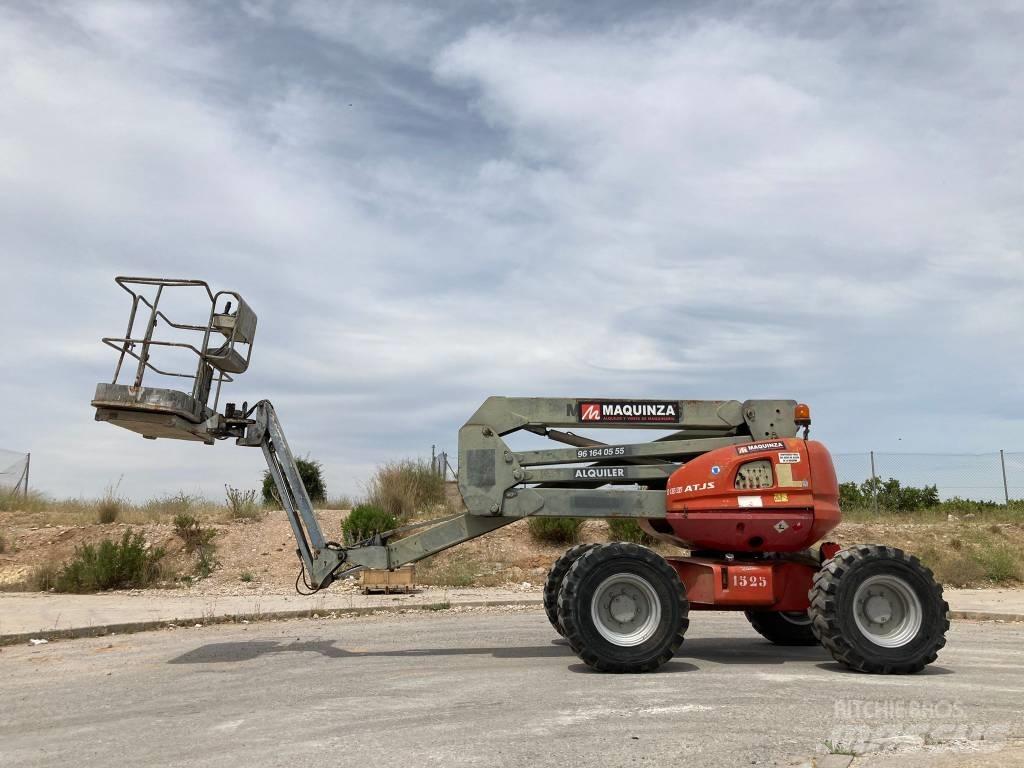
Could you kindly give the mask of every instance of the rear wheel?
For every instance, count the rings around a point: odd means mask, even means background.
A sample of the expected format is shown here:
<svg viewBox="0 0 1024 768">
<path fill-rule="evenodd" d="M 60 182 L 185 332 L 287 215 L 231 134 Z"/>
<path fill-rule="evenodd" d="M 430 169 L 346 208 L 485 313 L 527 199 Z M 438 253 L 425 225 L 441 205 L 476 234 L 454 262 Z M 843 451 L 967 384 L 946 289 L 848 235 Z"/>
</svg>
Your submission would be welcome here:
<svg viewBox="0 0 1024 768">
<path fill-rule="evenodd" d="M 945 634 L 949 627 L 948 605 L 942 596 L 942 587 L 934 579 L 932 572 L 917 559 L 898 549 L 879 546 L 858 546 L 841 551 L 824 564 L 816 576 L 811 590 L 809 614 L 815 635 L 836 660 L 858 671 L 887 674 L 916 673 L 937 659 L 937 652 L 945 645 Z"/>
<path fill-rule="evenodd" d="M 559 634 L 564 636 L 565 632 L 559 622 L 557 602 L 563 579 L 577 559 L 591 549 L 597 546 L 597 544 L 578 544 L 569 549 L 555 561 L 548 573 L 545 581 L 543 593 L 543 603 L 545 612 L 551 624 Z"/>
<path fill-rule="evenodd" d="M 571 647 L 587 665 L 600 671 L 621 673 L 653 671 L 671 659 L 681 644 L 688 625 L 688 603 L 683 585 L 674 570 L 661 556 L 649 549 L 630 543 L 613 543 L 594 547 L 578 558 L 564 578 L 558 600 L 559 620 Z"/>
<path fill-rule="evenodd" d="M 806 611 L 792 612 L 770 611 L 755 611 L 749 610 L 744 613 L 754 629 L 768 640 L 777 645 L 796 646 L 818 645 L 818 640 L 813 631 L 810 617 Z"/>
</svg>

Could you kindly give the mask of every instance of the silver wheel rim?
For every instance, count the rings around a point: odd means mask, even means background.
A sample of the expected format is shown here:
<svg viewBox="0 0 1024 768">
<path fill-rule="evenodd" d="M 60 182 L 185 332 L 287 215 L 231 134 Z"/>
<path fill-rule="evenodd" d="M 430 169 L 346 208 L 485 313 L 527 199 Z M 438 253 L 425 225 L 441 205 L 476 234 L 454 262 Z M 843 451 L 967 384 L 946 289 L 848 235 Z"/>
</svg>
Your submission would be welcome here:
<svg viewBox="0 0 1024 768">
<path fill-rule="evenodd" d="M 801 611 L 799 612 L 779 612 L 779 616 L 785 621 L 796 626 L 806 626 L 811 624 L 811 620 L 806 611 Z"/>
<path fill-rule="evenodd" d="M 921 602 L 908 582 L 894 575 L 879 575 L 867 579 L 859 585 L 854 596 L 854 617 L 857 628 L 865 637 L 881 647 L 896 648 L 904 646 L 916 637 L 922 625 L 923 613 Z"/>
<path fill-rule="evenodd" d="M 654 587 L 645 579 L 633 573 L 621 573 L 608 577 L 597 586 L 591 604 L 591 616 L 596 629 L 605 640 L 617 646 L 630 647 L 642 644 L 654 635 L 661 621 L 661 605 Z"/>
</svg>

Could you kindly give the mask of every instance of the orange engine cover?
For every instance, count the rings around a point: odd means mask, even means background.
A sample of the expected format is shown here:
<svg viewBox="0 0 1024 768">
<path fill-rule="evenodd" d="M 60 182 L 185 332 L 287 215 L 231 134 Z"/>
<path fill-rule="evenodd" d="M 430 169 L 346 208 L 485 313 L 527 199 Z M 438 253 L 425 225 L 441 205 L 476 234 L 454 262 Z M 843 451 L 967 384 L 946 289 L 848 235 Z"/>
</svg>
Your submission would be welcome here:
<svg viewBox="0 0 1024 768">
<path fill-rule="evenodd" d="M 646 521 L 644 527 L 659 537 L 692 549 L 725 552 L 793 552 L 809 547 L 837 526 L 840 520 L 837 479 L 830 454 L 822 443 L 796 438 L 777 438 L 718 449 L 700 456 L 674 472 L 667 483 L 667 519 Z"/>
</svg>

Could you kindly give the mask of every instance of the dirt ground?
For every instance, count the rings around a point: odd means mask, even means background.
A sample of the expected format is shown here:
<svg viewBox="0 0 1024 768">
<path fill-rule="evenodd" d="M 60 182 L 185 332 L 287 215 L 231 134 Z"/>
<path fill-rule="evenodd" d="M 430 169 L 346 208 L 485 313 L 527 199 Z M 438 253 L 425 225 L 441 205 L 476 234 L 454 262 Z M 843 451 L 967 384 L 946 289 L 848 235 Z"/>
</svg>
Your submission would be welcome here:
<svg viewBox="0 0 1024 768">
<path fill-rule="evenodd" d="M 176 587 L 202 594 L 276 594 L 292 592 L 298 569 L 294 540 L 284 512 L 274 510 L 258 522 L 209 523 L 217 532 L 215 540 L 218 566 L 209 577 L 189 586 L 179 582 Z M 0 512 L 0 535 L 5 545 L 0 555 L 0 588 L 10 588 L 27 578 L 36 567 L 46 563 L 61 563 L 72 557 L 76 547 L 108 538 L 119 538 L 128 527 L 142 533 L 149 545 L 163 547 L 168 551 L 167 562 L 178 573 L 189 573 L 193 565 L 170 523 L 65 525 L 48 522 L 53 516 L 18 512 Z M 542 585 L 547 569 L 565 546 L 537 544 L 530 539 L 524 522 L 517 522 L 476 540 L 454 548 L 418 564 L 418 582 L 459 586 Z M 1017 551 L 1024 551 L 1024 527 L 1014 523 L 991 524 L 966 521 L 933 523 L 897 522 L 843 523 L 830 538 L 842 544 L 883 543 L 920 553 L 950 551 L 976 534 L 995 536 Z M 328 538 L 340 538 L 340 524 L 344 511 L 320 511 L 318 517 Z M 584 523 L 580 541 L 599 542 L 608 540 L 607 526 L 602 520 Z M 665 555 L 680 554 L 684 551 L 660 545 L 655 547 Z M 970 586 L 990 586 L 981 577 Z"/>
</svg>

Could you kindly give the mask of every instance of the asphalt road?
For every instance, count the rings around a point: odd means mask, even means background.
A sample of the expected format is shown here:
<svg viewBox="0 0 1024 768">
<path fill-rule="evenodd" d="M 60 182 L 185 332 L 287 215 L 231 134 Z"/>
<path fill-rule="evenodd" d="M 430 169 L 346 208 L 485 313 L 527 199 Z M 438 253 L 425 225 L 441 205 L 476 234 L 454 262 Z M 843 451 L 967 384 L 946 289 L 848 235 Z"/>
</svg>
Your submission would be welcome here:
<svg viewBox="0 0 1024 768">
<path fill-rule="evenodd" d="M 371 766 L 512 766 L 769 765 L 823 751 L 825 741 L 856 740 L 877 745 L 917 737 L 925 750 L 972 749 L 1024 736 L 1024 624 L 956 623 L 937 665 L 914 677 L 878 677 L 845 672 L 820 648 L 777 648 L 758 638 L 740 615 L 695 614 L 680 656 L 657 673 L 637 676 L 602 675 L 589 671 L 558 641 L 540 610 L 420 614 L 195 628 L 6 648 L 0 652 L 0 764 L 4 766 L 292 766 L 313 764 Z"/>
</svg>

